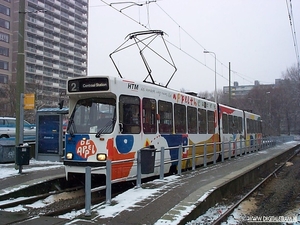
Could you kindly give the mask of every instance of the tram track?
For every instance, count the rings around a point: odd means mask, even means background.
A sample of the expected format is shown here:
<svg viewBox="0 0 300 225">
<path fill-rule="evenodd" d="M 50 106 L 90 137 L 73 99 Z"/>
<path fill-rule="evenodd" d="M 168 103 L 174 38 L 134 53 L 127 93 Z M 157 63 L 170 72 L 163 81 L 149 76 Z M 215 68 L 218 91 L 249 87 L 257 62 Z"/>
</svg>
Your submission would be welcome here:
<svg viewBox="0 0 300 225">
<path fill-rule="evenodd" d="M 228 218 L 241 204 L 245 202 L 250 198 L 255 198 L 262 202 L 264 201 L 264 198 L 271 198 L 268 196 L 264 196 L 264 194 L 259 194 L 260 190 L 266 187 L 272 180 L 277 179 L 281 179 L 283 178 L 279 178 L 278 174 L 284 169 L 286 165 L 292 164 L 293 160 L 297 159 L 297 164 L 299 164 L 300 160 L 300 150 L 298 149 L 293 155 L 289 157 L 286 161 L 282 163 L 275 169 L 266 177 L 254 187 L 250 190 L 240 195 L 239 200 L 237 200 L 228 207 L 226 211 L 221 214 L 217 219 L 210 223 L 213 225 L 218 225 L 228 220 Z M 246 224 L 250 217 L 254 217 L 253 216 L 247 215 L 243 215 L 244 218 L 240 218 L 241 224 Z M 256 201 L 255 205 L 259 205 L 259 202 Z M 255 213 L 259 210 L 256 210 L 251 213 Z M 282 190 L 278 189 L 277 191 L 279 192 Z M 294 168 L 297 170 L 298 167 Z M 272 215 L 275 216 L 279 216 L 277 215 Z M 250 223 L 253 224 L 253 221 Z M 269 216 L 271 215 L 267 215 L 265 216 Z M 289 193 L 286 194 L 289 195 Z M 276 207 L 276 205 L 273 206 Z M 290 172 L 285 172 L 288 173 Z M 260 196 L 262 197 L 257 197 Z"/>
<path fill-rule="evenodd" d="M 0 208 L 3 209 L 17 206 L 18 205 L 31 204 L 39 200 L 45 199 L 46 198 L 52 195 L 59 195 L 60 193 L 76 191 L 77 190 L 83 189 L 83 187 L 73 187 L 75 188 L 71 188 L 63 190 L 55 191 L 47 193 L 37 195 L 33 196 L 29 196 L 24 199 L 25 198 L 22 198 L 10 199 L 9 202 L 0 203 Z"/>
<path fill-rule="evenodd" d="M 36 195 L 30 195 L 30 192 L 36 193 L 37 185 L 33 185 L 22 190 L 18 190 L 5 195 L 0 196 L 0 210 L 4 210 L 15 207 L 22 208 L 24 213 L 26 214 L 27 220 L 37 216 L 45 216 L 54 217 L 65 214 L 69 212 L 85 209 L 85 191 L 83 185 L 76 185 L 73 187 L 67 187 L 54 186 L 58 190 L 53 190 L 45 189 L 45 193 L 40 193 Z M 95 184 L 91 185 L 96 189 L 91 191 L 91 204 L 93 205 L 103 203 L 106 199 L 105 186 L 101 186 L 104 188 L 95 188 L 101 185 L 93 183 Z M 121 184 L 112 184 L 112 196 L 113 197 L 127 190 L 133 186 L 133 182 L 125 182 Z M 46 184 L 38 184 L 39 187 L 47 184 L 48 182 L 53 183 L 60 183 L 56 180 L 44 182 Z"/>
</svg>

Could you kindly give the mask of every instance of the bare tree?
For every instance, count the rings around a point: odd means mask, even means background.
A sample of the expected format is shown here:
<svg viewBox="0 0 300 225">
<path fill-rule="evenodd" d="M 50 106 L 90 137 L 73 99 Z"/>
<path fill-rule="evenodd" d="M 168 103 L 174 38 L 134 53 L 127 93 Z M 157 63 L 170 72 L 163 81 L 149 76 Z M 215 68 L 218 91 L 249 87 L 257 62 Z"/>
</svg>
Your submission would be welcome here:
<svg viewBox="0 0 300 225">
<path fill-rule="evenodd" d="M 294 66 L 295 67 L 288 68 L 285 73 L 282 74 L 282 75 L 284 79 L 288 79 L 292 81 L 298 83 L 296 84 L 300 84 L 300 71 L 298 67 Z"/>
<path fill-rule="evenodd" d="M 199 97 L 209 100 L 214 101 L 214 92 L 211 92 L 206 91 L 202 92 L 199 92 L 198 95 Z"/>
<path fill-rule="evenodd" d="M 285 111 L 281 113 L 284 115 L 283 121 L 285 122 L 285 130 L 287 134 L 294 133 L 298 133 L 299 135 L 300 129 L 299 123 L 300 121 L 300 112 L 299 114 L 300 106 L 300 72 L 299 68 L 295 67 L 290 67 L 292 68 L 287 69 L 285 73 L 283 73 L 284 80 L 279 84 L 283 91 L 280 97 L 281 101 L 281 108 L 282 106 L 284 110 Z"/>
<path fill-rule="evenodd" d="M 5 116 L 10 116 L 15 117 L 16 107 L 16 83 L 9 82 L 8 84 L 1 84 L 0 87 L 0 93 L 1 97 L 0 99 L 0 103 L 2 106 L 0 111 L 0 115 Z"/>
</svg>

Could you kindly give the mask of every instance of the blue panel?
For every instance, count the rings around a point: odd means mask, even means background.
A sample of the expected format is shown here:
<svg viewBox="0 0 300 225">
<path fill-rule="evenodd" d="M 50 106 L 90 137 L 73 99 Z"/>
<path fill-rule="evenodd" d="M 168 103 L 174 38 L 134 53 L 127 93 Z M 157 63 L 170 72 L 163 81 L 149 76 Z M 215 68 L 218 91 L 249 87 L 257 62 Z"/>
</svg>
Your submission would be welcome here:
<svg viewBox="0 0 300 225">
<path fill-rule="evenodd" d="M 68 153 L 73 153 L 74 158 L 72 159 L 74 160 L 78 160 L 85 161 L 88 159 L 83 158 L 77 154 L 76 150 L 76 146 L 78 142 L 82 140 L 84 137 L 87 141 L 89 138 L 90 140 L 89 135 L 75 135 L 70 138 L 70 140 L 69 141 L 70 134 L 66 134 L 66 143 L 65 154 Z"/>
<path fill-rule="evenodd" d="M 39 116 L 38 133 L 38 153 L 54 154 L 58 154 L 59 152 L 59 123 L 59 115 L 41 115 Z"/>
<path fill-rule="evenodd" d="M 119 152 L 125 154 L 125 153 L 129 153 L 131 150 L 133 146 L 134 140 L 134 139 L 133 135 L 118 135 L 116 138 L 116 146 Z"/>
<path fill-rule="evenodd" d="M 164 138 L 165 138 L 168 144 L 168 147 L 172 147 L 182 145 L 186 145 L 188 144 L 188 140 L 187 136 L 184 136 L 180 134 L 176 134 L 172 135 L 160 135 Z M 170 154 L 171 160 L 175 160 L 179 158 L 178 157 L 179 148 L 175 148 L 175 149 L 170 150 Z M 179 163 L 177 162 L 172 162 L 172 165 L 176 165 Z"/>
</svg>

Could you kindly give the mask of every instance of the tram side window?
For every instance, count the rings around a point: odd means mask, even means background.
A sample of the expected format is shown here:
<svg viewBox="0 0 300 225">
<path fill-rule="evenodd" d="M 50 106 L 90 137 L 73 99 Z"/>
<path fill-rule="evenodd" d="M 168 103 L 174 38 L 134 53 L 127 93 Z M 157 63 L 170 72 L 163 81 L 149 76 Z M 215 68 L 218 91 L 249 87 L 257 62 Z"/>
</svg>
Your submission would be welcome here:
<svg viewBox="0 0 300 225">
<path fill-rule="evenodd" d="M 224 134 L 228 134 L 229 132 L 228 119 L 228 115 L 224 113 L 222 115 L 222 120 L 223 132 Z"/>
<path fill-rule="evenodd" d="M 173 114 L 172 103 L 159 100 L 158 103 L 158 112 L 160 117 L 159 130 L 160 133 L 173 133 Z"/>
<path fill-rule="evenodd" d="M 241 129 L 242 124 L 241 126 L 241 121 L 240 119 L 242 118 L 235 116 L 233 116 L 233 122 L 232 127 L 233 133 L 237 134 L 240 133 L 241 133 L 242 127 Z"/>
<path fill-rule="evenodd" d="M 197 109 L 193 107 L 188 106 L 187 108 L 187 112 L 188 128 L 188 133 L 195 134 L 197 133 Z"/>
<path fill-rule="evenodd" d="M 242 118 L 241 117 L 237 117 L 237 127 L 238 133 L 240 133 L 241 134 L 243 130 L 242 125 Z"/>
<path fill-rule="evenodd" d="M 257 121 L 258 123 L 258 133 L 262 133 L 262 125 L 261 121 Z"/>
<path fill-rule="evenodd" d="M 234 117 L 232 115 L 228 115 L 228 119 L 229 129 L 229 133 L 232 134 L 234 133 L 234 128 L 233 130 L 234 126 Z"/>
<path fill-rule="evenodd" d="M 253 133 L 253 120 L 247 118 L 247 132 L 249 133 Z"/>
<path fill-rule="evenodd" d="M 208 133 L 212 134 L 215 133 L 215 129 L 214 124 L 215 124 L 214 117 L 215 119 L 214 115 L 214 111 L 207 111 L 208 115 Z"/>
<path fill-rule="evenodd" d="M 250 131 L 251 133 L 255 133 L 255 125 L 254 120 L 250 119 L 249 122 L 250 120 Z"/>
<path fill-rule="evenodd" d="M 257 129 L 258 131 L 257 126 L 256 120 L 252 120 L 253 122 L 253 133 L 257 133 Z"/>
<path fill-rule="evenodd" d="M 204 109 L 198 109 L 198 121 L 199 133 L 202 134 L 206 134 L 207 132 L 207 119 L 206 110 Z"/>
<path fill-rule="evenodd" d="M 247 126 L 246 130 L 247 128 L 247 133 L 250 133 L 249 127 L 250 129 L 249 119 L 247 117 L 246 122 Z"/>
<path fill-rule="evenodd" d="M 183 105 L 178 104 L 174 104 L 174 115 L 175 129 L 175 133 L 186 133 L 186 107 Z"/>
<path fill-rule="evenodd" d="M 143 123 L 143 127 L 144 133 L 155 133 L 157 132 L 156 113 L 156 103 L 155 99 L 144 98 L 142 101 L 143 109 L 143 115 L 142 113 L 143 118 L 142 119 Z"/>
<path fill-rule="evenodd" d="M 261 122 L 258 120 L 256 120 L 256 129 L 257 127 L 256 133 L 261 133 Z"/>
<path fill-rule="evenodd" d="M 238 126 L 237 128 L 238 124 L 237 117 L 235 116 L 233 116 L 233 120 L 232 129 L 234 134 L 238 133 Z"/>
<path fill-rule="evenodd" d="M 121 95 L 120 97 L 119 104 L 119 116 L 120 116 L 119 120 L 123 127 L 123 129 L 122 133 L 127 133 L 127 134 L 131 133 L 135 134 L 140 133 L 141 128 L 140 127 L 140 100 L 138 97 L 132 96 Z"/>
</svg>

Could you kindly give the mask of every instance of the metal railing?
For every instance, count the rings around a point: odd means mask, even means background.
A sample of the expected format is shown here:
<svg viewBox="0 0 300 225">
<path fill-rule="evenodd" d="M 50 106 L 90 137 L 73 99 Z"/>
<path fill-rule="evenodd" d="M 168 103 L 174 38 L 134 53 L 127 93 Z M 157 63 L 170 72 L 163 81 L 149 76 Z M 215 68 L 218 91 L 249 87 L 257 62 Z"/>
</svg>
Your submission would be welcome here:
<svg viewBox="0 0 300 225">
<path fill-rule="evenodd" d="M 181 175 L 182 171 L 182 161 L 192 161 L 191 166 L 187 166 L 193 170 L 196 170 L 196 160 L 201 157 L 203 161 L 200 165 L 206 168 L 208 163 L 216 164 L 218 160 L 223 163 L 226 159 L 230 160 L 239 156 L 255 152 L 259 150 L 266 149 L 282 143 L 294 140 L 292 136 L 281 136 L 279 137 L 269 137 L 260 139 L 242 140 L 236 141 L 208 143 L 188 145 L 185 146 L 181 145 L 174 147 L 170 147 L 166 148 L 162 146 L 160 150 L 154 149 L 155 153 L 160 153 L 160 160 L 155 160 L 154 156 L 154 167 L 159 169 L 159 179 L 164 179 L 165 169 L 165 164 L 170 164 L 174 162 L 178 162 L 177 167 L 177 175 Z M 141 170 L 142 162 L 141 151 L 146 149 L 141 149 L 137 151 L 137 158 L 116 161 L 106 160 L 106 166 L 93 168 L 89 167 L 86 167 L 85 172 L 85 216 L 91 216 L 91 193 L 95 191 L 106 189 L 106 204 L 111 204 L 111 187 L 113 183 L 124 181 L 131 179 L 136 179 L 136 187 L 139 188 L 141 187 L 142 174 Z M 134 176 L 111 180 L 112 170 L 112 165 L 123 163 L 125 162 L 133 162 L 133 166 L 137 166 L 137 174 Z M 91 176 L 92 172 L 97 170 L 104 170 L 106 174 L 106 185 L 91 189 Z M 178 158 L 174 159 L 166 159 L 165 154 L 166 150 L 171 151 L 178 151 Z M 188 157 L 182 157 L 185 148 L 192 149 L 192 154 Z M 203 148 L 203 154 L 196 154 L 196 148 L 198 147 Z M 208 148 L 213 148 L 213 150 L 208 152 Z"/>
</svg>

